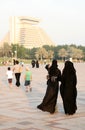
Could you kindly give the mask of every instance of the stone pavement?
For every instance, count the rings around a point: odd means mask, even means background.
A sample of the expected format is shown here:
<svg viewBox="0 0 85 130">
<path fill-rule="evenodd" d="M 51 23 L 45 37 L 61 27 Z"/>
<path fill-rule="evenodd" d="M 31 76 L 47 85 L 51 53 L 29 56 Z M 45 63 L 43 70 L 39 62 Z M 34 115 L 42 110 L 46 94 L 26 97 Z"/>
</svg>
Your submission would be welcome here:
<svg viewBox="0 0 85 130">
<path fill-rule="evenodd" d="M 31 84 L 32 86 L 32 92 L 30 92 L 26 93 L 24 87 L 24 82 L 23 78 L 24 74 L 24 68 L 21 77 L 21 87 L 17 88 L 14 84 L 15 84 L 15 77 L 13 80 L 13 87 L 11 88 L 8 87 L 8 84 L 6 74 L 7 66 L 0 67 L 0 130 L 85 130 L 85 63 L 75 63 L 75 67 L 77 72 L 78 81 L 77 88 L 78 92 L 77 101 L 78 110 L 77 110 L 76 114 L 69 116 L 65 115 L 64 112 L 61 98 L 59 93 L 58 98 L 58 102 L 56 110 L 57 111 L 53 114 L 51 114 L 47 112 L 43 112 L 37 109 L 36 107 L 42 100 L 44 96 L 46 89 L 46 76 L 47 72 L 44 67 L 44 65 L 40 66 L 40 68 L 31 68 L 30 64 L 29 66 L 33 74 L 33 79 Z M 63 65 L 63 64 L 59 64 L 59 67 L 62 71 Z"/>
</svg>

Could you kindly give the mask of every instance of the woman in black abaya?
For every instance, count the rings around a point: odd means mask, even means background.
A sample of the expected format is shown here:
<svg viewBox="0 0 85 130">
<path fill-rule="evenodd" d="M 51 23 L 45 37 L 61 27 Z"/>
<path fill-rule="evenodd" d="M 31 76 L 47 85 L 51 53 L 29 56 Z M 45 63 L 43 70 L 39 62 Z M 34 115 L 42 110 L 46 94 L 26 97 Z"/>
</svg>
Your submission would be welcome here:
<svg viewBox="0 0 85 130">
<path fill-rule="evenodd" d="M 52 64 L 49 68 L 49 66 L 46 66 L 46 68 L 48 71 L 49 77 L 47 81 L 47 88 L 46 93 L 41 104 L 37 106 L 37 108 L 43 111 L 48 111 L 46 112 L 54 113 L 55 111 L 55 107 L 57 102 L 58 92 L 59 86 L 59 82 L 61 79 L 61 72 L 58 68 L 57 62 L 58 61 L 54 60 L 53 59 Z"/>
<path fill-rule="evenodd" d="M 66 61 L 65 64 L 65 66 L 62 73 L 61 83 L 60 87 L 60 91 L 63 102 L 63 103 L 65 114 L 67 114 L 71 115 L 75 113 L 77 109 L 76 101 L 77 93 L 77 87 L 76 89 L 77 80 L 76 71 L 72 62 L 68 61 Z"/>
</svg>

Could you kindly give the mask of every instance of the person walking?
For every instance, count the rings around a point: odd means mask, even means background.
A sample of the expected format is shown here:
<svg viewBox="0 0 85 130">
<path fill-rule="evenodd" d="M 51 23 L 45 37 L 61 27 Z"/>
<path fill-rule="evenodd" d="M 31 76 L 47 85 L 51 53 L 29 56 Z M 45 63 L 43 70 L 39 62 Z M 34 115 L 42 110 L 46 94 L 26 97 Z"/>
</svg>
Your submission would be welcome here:
<svg viewBox="0 0 85 130">
<path fill-rule="evenodd" d="M 44 97 L 43 100 L 40 105 L 37 106 L 37 108 L 43 111 L 46 111 L 51 113 L 52 115 L 55 111 L 55 109 L 57 102 L 58 93 L 59 87 L 59 81 L 61 81 L 61 72 L 59 68 L 58 70 L 57 60 L 54 59 L 52 62 L 52 63 L 51 67 L 50 65 L 47 65 L 45 68 L 47 69 L 49 77 L 47 75 L 47 89 Z"/>
<path fill-rule="evenodd" d="M 36 68 L 39 68 L 39 62 L 40 61 L 36 60 Z"/>
<path fill-rule="evenodd" d="M 7 69 L 7 70 L 6 74 L 8 79 L 8 83 L 10 88 L 12 87 L 12 82 L 13 76 L 13 72 L 9 66 Z"/>
<path fill-rule="evenodd" d="M 60 91 L 63 102 L 63 106 L 64 108 L 65 114 L 71 115 L 75 113 L 77 109 L 76 99 L 77 97 L 77 87 L 76 89 L 77 82 L 76 69 L 75 71 L 74 64 L 70 61 L 66 61 L 65 64 L 64 68 L 62 72 L 62 76 L 61 80 Z"/>
<path fill-rule="evenodd" d="M 22 70 L 22 66 L 20 64 L 19 66 L 19 61 L 17 60 L 16 59 L 15 64 L 13 68 L 14 74 L 15 72 L 16 85 L 18 88 L 20 85 L 20 78 Z"/>
<path fill-rule="evenodd" d="M 31 61 L 32 68 L 34 68 L 36 63 L 34 59 Z"/>
<path fill-rule="evenodd" d="M 29 88 L 31 92 L 32 90 L 31 84 L 32 76 L 32 72 L 28 69 L 30 68 L 26 67 L 25 78 L 24 76 L 25 82 L 24 86 L 25 84 L 25 86 L 26 91 L 27 93 Z"/>
</svg>

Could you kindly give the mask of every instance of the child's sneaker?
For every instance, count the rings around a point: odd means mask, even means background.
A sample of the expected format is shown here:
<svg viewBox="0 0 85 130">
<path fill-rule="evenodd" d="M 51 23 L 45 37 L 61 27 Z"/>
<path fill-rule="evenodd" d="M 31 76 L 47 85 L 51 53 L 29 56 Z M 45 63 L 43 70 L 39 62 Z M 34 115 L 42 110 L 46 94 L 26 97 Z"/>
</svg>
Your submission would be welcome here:
<svg viewBox="0 0 85 130">
<path fill-rule="evenodd" d="M 32 88 L 30 88 L 30 91 L 32 91 Z"/>
</svg>

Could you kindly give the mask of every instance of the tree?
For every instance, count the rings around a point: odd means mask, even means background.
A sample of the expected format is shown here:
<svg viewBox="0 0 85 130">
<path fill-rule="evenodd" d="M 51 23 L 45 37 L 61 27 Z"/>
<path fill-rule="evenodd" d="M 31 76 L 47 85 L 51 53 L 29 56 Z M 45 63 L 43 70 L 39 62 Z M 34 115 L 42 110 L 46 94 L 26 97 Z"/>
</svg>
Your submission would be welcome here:
<svg viewBox="0 0 85 130">
<path fill-rule="evenodd" d="M 62 60 L 66 60 L 64 59 L 66 58 L 68 54 L 66 50 L 63 48 L 61 49 L 60 49 L 58 53 L 59 57 L 63 58 L 62 59 Z"/>
<path fill-rule="evenodd" d="M 8 57 L 12 55 L 11 52 L 12 54 L 12 49 L 10 45 L 6 42 L 3 44 L 2 51 L 2 56 Z"/>
<path fill-rule="evenodd" d="M 84 56 L 84 54 L 82 50 L 80 49 L 76 49 L 78 48 L 71 47 L 71 57 L 74 59 L 78 59 L 79 60 L 83 58 Z"/>
<path fill-rule="evenodd" d="M 51 50 L 49 50 L 48 53 L 48 58 L 51 60 L 54 56 L 54 52 Z"/>
<path fill-rule="evenodd" d="M 37 59 L 41 59 L 41 62 L 43 58 L 47 58 L 48 56 L 48 52 L 44 49 L 46 48 L 41 47 L 43 48 L 39 48 L 35 53 L 35 55 Z"/>
</svg>

